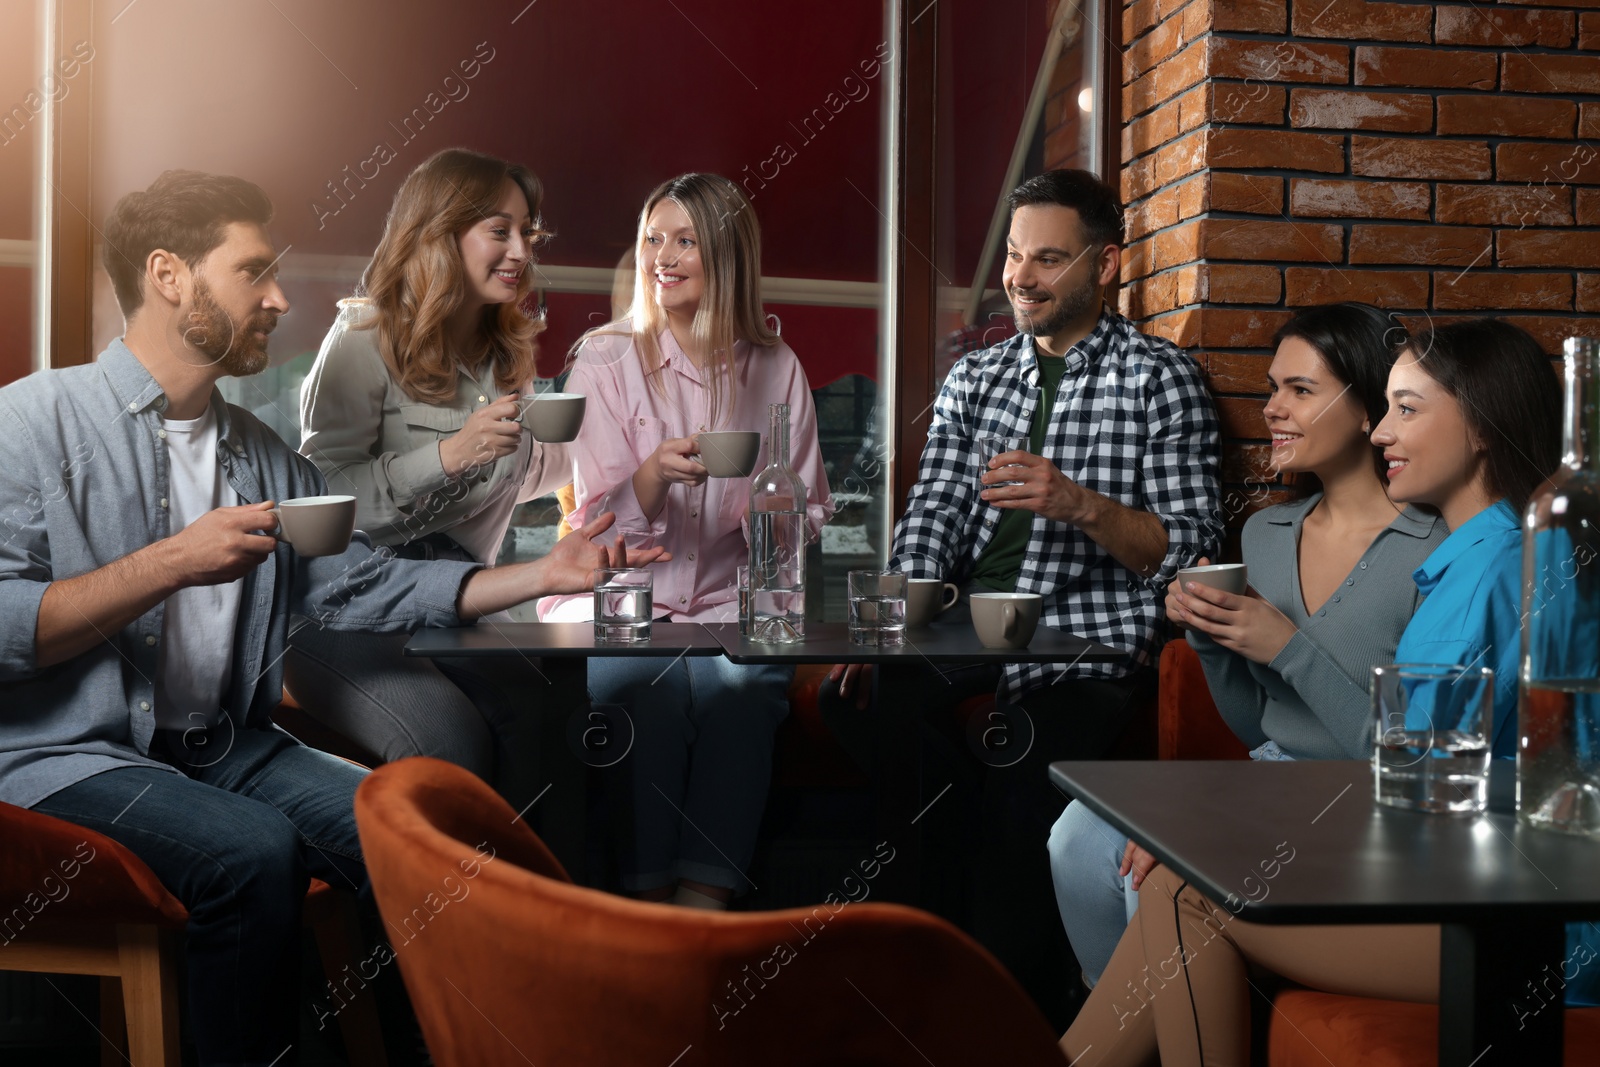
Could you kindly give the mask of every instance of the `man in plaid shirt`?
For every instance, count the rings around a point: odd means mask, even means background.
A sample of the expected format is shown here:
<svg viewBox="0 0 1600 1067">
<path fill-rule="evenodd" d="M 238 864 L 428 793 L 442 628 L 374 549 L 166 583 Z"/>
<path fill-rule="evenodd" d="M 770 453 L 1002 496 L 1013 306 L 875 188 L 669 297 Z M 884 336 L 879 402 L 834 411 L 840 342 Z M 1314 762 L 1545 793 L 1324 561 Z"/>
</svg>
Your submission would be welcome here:
<svg viewBox="0 0 1600 1067">
<path fill-rule="evenodd" d="M 1065 801 L 1048 783 L 1046 766 L 1052 760 L 1103 756 L 1151 689 L 1161 641 L 1163 591 L 1178 569 L 1219 548 L 1218 423 L 1195 363 L 1175 344 L 1139 333 L 1127 319 L 1103 309 L 1105 291 L 1119 275 L 1123 221 L 1115 193 L 1088 172 L 1057 170 L 1027 180 L 1008 197 L 1012 215 L 1003 280 L 1019 333 L 957 362 L 937 398 L 918 479 L 897 528 L 888 569 L 957 582 L 966 592 L 1023 592 L 1043 596 L 1041 624 L 1127 651 L 1119 663 L 1009 664 L 930 672 L 924 707 L 945 707 L 976 692 L 995 691 L 999 716 L 972 747 L 981 762 L 983 842 L 977 865 L 976 932 L 1039 996 L 1049 960 L 1030 962 L 1047 940 L 1064 959 L 1043 843 Z M 854 690 L 863 705 L 868 689 L 858 667 L 835 667 L 842 698 Z M 962 624 L 970 615 L 952 608 L 945 624 Z"/>
</svg>

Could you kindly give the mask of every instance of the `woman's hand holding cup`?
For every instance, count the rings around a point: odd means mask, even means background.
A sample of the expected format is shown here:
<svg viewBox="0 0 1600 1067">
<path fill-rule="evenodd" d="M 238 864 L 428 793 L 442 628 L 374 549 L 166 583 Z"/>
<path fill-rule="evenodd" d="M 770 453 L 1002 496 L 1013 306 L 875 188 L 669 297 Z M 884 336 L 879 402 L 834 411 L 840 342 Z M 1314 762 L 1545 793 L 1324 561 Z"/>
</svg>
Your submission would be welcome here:
<svg viewBox="0 0 1600 1067">
<path fill-rule="evenodd" d="M 518 393 L 510 393 L 496 398 L 493 402 L 472 413 L 458 432 L 440 441 L 439 448 L 441 463 L 447 477 L 458 478 L 478 467 L 485 466 L 515 452 L 520 444 L 523 426 L 516 420 L 520 410 L 516 402 Z"/>
<path fill-rule="evenodd" d="M 705 466 L 698 460 L 699 446 L 693 437 L 664 439 L 651 456 L 659 477 L 665 484 L 678 483 L 694 486 L 704 483 L 708 476 Z"/>
</svg>

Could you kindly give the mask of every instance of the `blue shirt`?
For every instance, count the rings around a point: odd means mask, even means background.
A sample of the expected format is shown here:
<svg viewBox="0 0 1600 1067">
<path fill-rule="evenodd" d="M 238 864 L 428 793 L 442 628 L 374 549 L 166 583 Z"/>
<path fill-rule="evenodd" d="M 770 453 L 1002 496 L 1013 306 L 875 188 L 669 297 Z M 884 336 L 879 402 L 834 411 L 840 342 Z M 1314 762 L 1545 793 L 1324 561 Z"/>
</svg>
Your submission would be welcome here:
<svg viewBox="0 0 1600 1067">
<path fill-rule="evenodd" d="M 1472 518 L 1450 534 L 1412 575 L 1425 599 L 1400 639 L 1395 658 L 1398 663 L 1485 666 L 1495 671 L 1492 753 L 1495 758 L 1515 758 L 1518 740 L 1517 710 L 1521 646 L 1522 532 L 1516 512 L 1503 499 Z M 1600 1005 L 1600 924 L 1584 922 L 1567 925 L 1567 953 L 1561 967 L 1567 1005 L 1577 1006 Z"/>
<path fill-rule="evenodd" d="M 28 807 L 62 788 L 104 771 L 133 765 L 180 773 L 148 755 L 155 730 L 155 693 L 165 606 L 161 603 L 68 662 L 40 668 L 35 655 L 39 605 L 50 583 L 91 572 L 173 534 L 168 500 L 171 472 L 163 437 L 166 395 L 135 355 L 118 339 L 93 364 L 37 373 L 0 390 L 0 433 L 7 444 L 0 470 L 0 693 L 8 710 L 0 719 L 0 801 Z M 455 625 L 458 590 L 476 564 L 410 561 L 375 553 L 359 532 L 345 554 L 306 559 L 283 545 L 244 577 L 234 641 L 233 674 L 223 708 L 235 729 L 273 729 L 269 713 L 281 700 L 282 666 L 291 612 L 340 630 L 410 630 L 422 625 Z M 226 404 L 214 389 L 209 403 L 218 423 L 217 460 L 241 504 L 325 494 L 322 474 L 249 413 Z"/>
<path fill-rule="evenodd" d="M 1489 731 L 1492 754 L 1498 758 L 1515 758 L 1518 732 L 1516 722 L 1520 657 L 1521 567 L 1521 529 L 1516 513 L 1502 500 L 1474 516 L 1447 537 L 1415 571 L 1412 578 L 1425 598 L 1401 637 L 1395 654 L 1397 663 L 1456 665 L 1494 669 L 1493 723 Z"/>
</svg>

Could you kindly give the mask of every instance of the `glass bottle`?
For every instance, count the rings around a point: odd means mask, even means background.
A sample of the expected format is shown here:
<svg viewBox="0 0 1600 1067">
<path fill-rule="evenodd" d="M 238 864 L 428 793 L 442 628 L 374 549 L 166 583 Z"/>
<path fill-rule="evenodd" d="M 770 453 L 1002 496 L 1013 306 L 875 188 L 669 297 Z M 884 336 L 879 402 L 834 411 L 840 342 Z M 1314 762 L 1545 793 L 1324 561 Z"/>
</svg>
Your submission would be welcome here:
<svg viewBox="0 0 1600 1067">
<path fill-rule="evenodd" d="M 749 640 L 768 643 L 793 643 L 803 640 L 805 608 L 806 487 L 790 464 L 789 405 L 772 403 L 769 408 L 768 466 L 755 477 L 749 499 Z"/>
<path fill-rule="evenodd" d="M 1522 648 L 1519 709 L 1518 820 L 1536 827 L 1600 837 L 1600 367 L 1600 340 L 1572 337 L 1565 342 L 1565 406 L 1563 464 L 1531 500 L 1524 515 Z"/>
</svg>

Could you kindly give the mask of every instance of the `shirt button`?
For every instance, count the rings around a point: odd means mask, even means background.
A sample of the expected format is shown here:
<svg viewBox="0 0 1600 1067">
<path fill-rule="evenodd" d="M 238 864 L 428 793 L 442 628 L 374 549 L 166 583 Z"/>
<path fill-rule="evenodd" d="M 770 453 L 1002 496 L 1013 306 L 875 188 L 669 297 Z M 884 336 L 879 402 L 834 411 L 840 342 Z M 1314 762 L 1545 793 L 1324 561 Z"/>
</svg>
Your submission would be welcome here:
<svg viewBox="0 0 1600 1067">
<path fill-rule="evenodd" d="M 1367 569 L 1368 565 L 1367 561 L 1362 560 L 1359 565 L 1361 569 Z"/>
<path fill-rule="evenodd" d="M 160 498 L 159 503 L 160 507 L 165 508 L 169 506 L 168 498 Z"/>
<path fill-rule="evenodd" d="M 486 403 L 486 396 L 481 395 L 477 398 L 479 403 Z"/>
<path fill-rule="evenodd" d="M 130 403 L 128 406 L 128 410 L 131 412 L 135 412 L 139 409 L 137 403 Z"/>
<path fill-rule="evenodd" d="M 151 706 L 150 702 L 141 700 L 139 706 L 142 711 L 148 712 L 151 710 Z"/>
<path fill-rule="evenodd" d="M 1347 587 L 1353 586 L 1355 580 L 1351 579 L 1347 579 L 1346 583 L 1345 583 Z"/>
<path fill-rule="evenodd" d="M 1336 594 L 1333 598 L 1333 602 L 1337 603 L 1342 598 Z"/>
<path fill-rule="evenodd" d="M 691 562 L 696 559 L 695 553 L 691 552 L 688 554 L 688 558 Z"/>
<path fill-rule="evenodd" d="M 1319 611 L 1319 617 L 1326 617 L 1327 613 L 1326 609 Z"/>
<path fill-rule="evenodd" d="M 641 426 L 645 425 L 646 421 L 642 416 L 638 421 Z"/>
<path fill-rule="evenodd" d="M 697 517 L 699 511 L 695 510 L 691 510 L 691 517 Z"/>
<path fill-rule="evenodd" d="M 987 527 L 991 527 L 994 525 L 993 520 L 989 519 L 985 519 L 983 524 Z"/>
<path fill-rule="evenodd" d="M 153 635 L 147 635 L 145 639 L 146 646 L 153 646 L 157 644 L 157 638 Z"/>
<path fill-rule="evenodd" d="M 166 430 L 164 428 L 158 430 L 157 434 L 158 438 L 163 439 L 167 438 L 168 435 Z"/>
<path fill-rule="evenodd" d="M 686 597 L 680 597 L 678 601 L 681 604 L 686 604 L 687 602 Z"/>
</svg>

